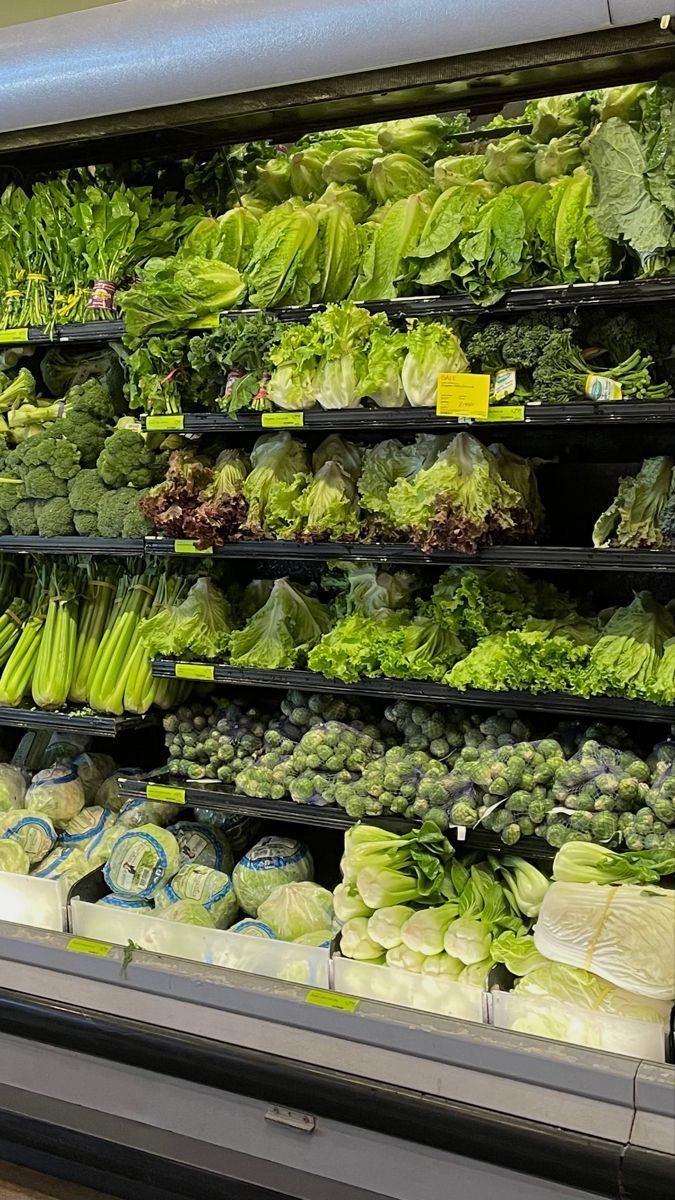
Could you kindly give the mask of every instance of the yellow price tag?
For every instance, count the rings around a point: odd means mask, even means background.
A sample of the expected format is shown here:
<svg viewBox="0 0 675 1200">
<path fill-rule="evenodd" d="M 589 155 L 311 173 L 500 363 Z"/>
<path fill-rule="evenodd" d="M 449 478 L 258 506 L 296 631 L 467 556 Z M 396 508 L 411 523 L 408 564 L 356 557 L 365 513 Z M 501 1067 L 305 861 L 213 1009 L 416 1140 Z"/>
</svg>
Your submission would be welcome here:
<svg viewBox="0 0 675 1200">
<path fill-rule="evenodd" d="M 99 957 L 107 957 L 113 947 L 109 944 L 96 940 L 83 937 L 72 937 L 67 944 L 66 949 L 72 952 L 91 955 Z"/>
<path fill-rule="evenodd" d="M 525 420 L 525 407 L 522 405 L 515 405 L 511 406 L 489 406 L 487 421 L 494 422 L 506 422 L 510 421 L 521 422 Z"/>
<path fill-rule="evenodd" d="M 187 663 L 179 662 L 175 664 L 175 677 L 181 679 L 213 682 L 215 677 L 215 670 L 212 665 L 199 663 Z"/>
<path fill-rule="evenodd" d="M 172 415 L 147 415 L 145 422 L 146 430 L 151 431 L 171 431 L 176 432 L 184 430 L 184 416 L 180 414 Z"/>
<path fill-rule="evenodd" d="M 584 390 L 585 396 L 593 400 L 601 402 L 607 402 L 622 400 L 622 388 L 619 382 L 607 376 L 592 374 L 588 374 L 585 379 Z"/>
<path fill-rule="evenodd" d="M 482 420 L 487 419 L 489 402 L 491 378 L 488 374 L 441 373 L 438 377 L 436 415 L 455 417 L 464 417 Z"/>
<path fill-rule="evenodd" d="M 351 1013 L 355 1012 L 360 1003 L 358 999 L 341 994 L 315 989 L 307 992 L 305 999 L 308 1003 L 327 1008 L 331 1008 Z"/>
<path fill-rule="evenodd" d="M 15 344 L 28 342 L 29 338 L 29 332 L 28 328 L 19 328 L 17 329 L 10 329 L 0 330 L 0 344 Z"/>
<path fill-rule="evenodd" d="M 177 554 L 183 554 L 207 556 L 214 554 L 213 547 L 198 548 L 194 540 L 186 539 L 176 539 L 174 542 L 174 552 Z"/>
<path fill-rule="evenodd" d="M 150 800 L 180 804 L 185 804 L 186 801 L 184 789 L 163 785 L 148 783 L 146 786 L 146 797 Z"/>
<path fill-rule="evenodd" d="M 274 413 L 261 413 L 261 424 L 263 428 L 299 428 L 304 426 L 304 414 L 301 412 L 274 412 Z"/>
</svg>

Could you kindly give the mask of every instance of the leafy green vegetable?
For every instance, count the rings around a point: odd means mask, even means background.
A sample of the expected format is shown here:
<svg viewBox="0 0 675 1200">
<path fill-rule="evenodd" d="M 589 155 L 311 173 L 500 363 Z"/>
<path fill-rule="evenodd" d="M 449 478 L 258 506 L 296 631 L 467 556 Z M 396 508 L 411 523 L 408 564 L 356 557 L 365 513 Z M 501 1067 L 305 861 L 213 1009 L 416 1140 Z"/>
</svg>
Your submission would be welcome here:
<svg viewBox="0 0 675 1200">
<path fill-rule="evenodd" d="M 198 658 L 217 659 L 228 649 L 231 621 L 228 602 L 219 588 L 208 577 L 204 576 L 197 579 L 185 596 L 179 594 L 174 601 L 141 622 L 139 628 L 139 636 L 150 657 L 165 655 L 179 657 L 187 652 Z"/>
<path fill-rule="evenodd" d="M 276 579 L 268 600 L 249 620 L 243 628 L 232 633 L 230 643 L 231 661 L 234 666 L 277 669 L 295 666 L 303 661 L 310 650 L 329 629 L 330 617 L 328 608 L 300 587 L 294 586 L 285 578 Z"/>
<path fill-rule="evenodd" d="M 643 591 L 636 594 L 628 606 L 616 610 L 607 623 L 591 653 L 588 683 L 593 693 L 622 695 L 634 699 L 648 698 L 666 641 L 675 634 L 673 619 L 668 610 L 657 603 L 649 593 Z"/>
<path fill-rule="evenodd" d="M 629 548 L 658 547 L 668 542 L 662 530 L 662 521 L 671 497 L 675 492 L 672 458 L 661 456 L 645 460 L 637 475 L 625 477 L 620 480 L 617 496 L 610 506 L 596 521 L 593 532 L 593 545 L 598 546 L 624 546 Z"/>
</svg>

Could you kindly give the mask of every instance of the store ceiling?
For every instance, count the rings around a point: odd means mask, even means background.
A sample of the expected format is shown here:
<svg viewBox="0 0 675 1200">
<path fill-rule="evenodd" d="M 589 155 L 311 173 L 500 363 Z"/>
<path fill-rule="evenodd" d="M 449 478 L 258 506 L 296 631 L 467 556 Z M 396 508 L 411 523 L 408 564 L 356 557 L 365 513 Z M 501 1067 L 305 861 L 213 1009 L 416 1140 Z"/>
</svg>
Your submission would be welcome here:
<svg viewBox="0 0 675 1200">
<path fill-rule="evenodd" d="M 655 21 L 613 29 L 607 0 L 569 0 L 558 8 L 533 0 L 478 0 L 469 7 L 463 0 L 427 0 L 422 21 L 418 2 L 388 0 L 386 23 L 379 7 L 354 0 L 238 0 L 103 0 L 95 7 L 7 28 L 0 46 L 0 157 L 18 168 L 38 157 L 45 167 L 145 154 L 176 154 L 225 142 L 264 137 L 286 140 L 308 129 L 467 106 L 478 112 L 500 107 L 510 99 L 659 75 L 675 64 L 675 38 Z M 611 0 L 619 20 L 674 6 L 673 0 Z M 82 5 L 83 0 L 56 0 L 57 9 Z M 520 44 L 497 49 L 506 38 Z M 39 0 L 27 0 L 30 13 Z"/>
</svg>

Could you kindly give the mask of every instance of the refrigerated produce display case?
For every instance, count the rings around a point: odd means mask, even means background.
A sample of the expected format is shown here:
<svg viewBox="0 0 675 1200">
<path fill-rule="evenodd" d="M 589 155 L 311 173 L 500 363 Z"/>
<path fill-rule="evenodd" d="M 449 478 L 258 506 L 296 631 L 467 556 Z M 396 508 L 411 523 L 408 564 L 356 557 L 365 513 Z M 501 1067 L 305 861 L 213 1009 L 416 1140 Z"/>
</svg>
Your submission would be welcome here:
<svg viewBox="0 0 675 1200">
<path fill-rule="evenodd" d="M 672 3 L 454 4 L 367 6 L 346 3 L 94 0 L 4 24 L 0 70 L 0 1158 L 119 1197 L 356 1200 L 467 1197 L 656 1200 L 672 1195 L 675 1158 L 675 20 Z"/>
</svg>

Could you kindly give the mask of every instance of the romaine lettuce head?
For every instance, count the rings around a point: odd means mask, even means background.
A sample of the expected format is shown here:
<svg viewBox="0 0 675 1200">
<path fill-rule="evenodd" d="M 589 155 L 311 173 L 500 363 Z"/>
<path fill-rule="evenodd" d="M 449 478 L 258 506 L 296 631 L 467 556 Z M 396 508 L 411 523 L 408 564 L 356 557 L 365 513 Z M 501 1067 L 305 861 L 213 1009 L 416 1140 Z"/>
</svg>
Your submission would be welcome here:
<svg viewBox="0 0 675 1200">
<path fill-rule="evenodd" d="M 267 602 L 258 609 L 241 630 L 234 631 L 231 637 L 231 663 L 236 666 L 254 666 L 272 669 L 295 666 L 331 627 L 331 615 L 328 607 L 296 585 L 292 585 L 287 578 L 276 579 Z"/>
<path fill-rule="evenodd" d="M 278 938 L 284 941 L 295 941 L 309 934 L 330 929 L 334 919 L 332 894 L 324 888 L 309 880 L 287 883 L 277 886 L 258 907 L 258 918 L 272 928 Z"/>
<path fill-rule="evenodd" d="M 363 178 L 369 171 L 375 159 L 381 157 L 382 151 L 380 145 L 373 147 L 350 146 L 332 153 L 323 167 L 323 180 L 329 184 L 352 184 L 358 187 L 362 182 Z"/>
<path fill-rule="evenodd" d="M 418 159 L 404 153 L 394 152 L 374 160 L 367 178 L 367 189 L 375 201 L 379 204 L 406 198 L 427 188 L 433 183 L 433 177 L 431 171 L 420 163 Z"/>
<path fill-rule="evenodd" d="M 409 322 L 409 327 L 406 335 L 407 353 L 402 366 L 402 380 L 406 396 L 410 404 L 417 407 L 435 407 L 437 396 L 437 377 L 440 372 L 461 373 L 468 369 L 468 361 L 462 350 L 457 336 L 449 324 L 413 320 Z"/>
<path fill-rule="evenodd" d="M 256 917 L 260 905 L 282 884 L 310 880 L 313 873 L 313 861 L 309 849 L 293 839 L 267 836 L 254 845 L 235 867 L 232 878 L 237 899 L 242 910 L 250 916 Z"/>
<path fill-rule="evenodd" d="M 457 155 L 438 160 L 434 165 L 434 179 L 438 186 L 445 190 L 455 184 L 483 179 L 486 162 L 486 154 L 475 154 L 473 155 Z"/>
<path fill-rule="evenodd" d="M 364 238 L 362 264 L 351 295 L 352 299 L 362 301 L 392 299 L 404 292 L 416 274 L 417 266 L 409 257 L 416 254 L 416 247 L 435 198 L 435 190 L 430 189 L 413 194 L 377 210 L 366 224 L 360 227 Z"/>
<path fill-rule="evenodd" d="M 310 302 L 312 289 L 318 280 L 318 261 L 319 247 L 317 218 L 311 207 L 291 201 L 272 209 L 261 218 L 251 260 L 246 273 L 251 304 L 256 307 L 267 308 L 283 305 L 304 305 Z"/>
<path fill-rule="evenodd" d="M 379 129 L 378 138 L 379 144 L 386 153 L 399 152 L 421 159 L 431 158 L 438 152 L 452 134 L 459 130 L 459 122 L 454 120 L 450 121 L 439 116 L 430 114 L 385 122 Z"/>
<path fill-rule="evenodd" d="M 329 150 L 319 145 L 314 145 L 297 151 L 290 156 L 290 178 L 291 190 L 293 194 L 307 200 L 313 199 L 321 195 L 325 188 L 325 181 L 323 175 L 323 170 L 329 155 Z"/>
<path fill-rule="evenodd" d="M 535 146 L 530 138 L 519 133 L 515 132 L 488 145 L 485 154 L 484 179 L 503 187 L 535 179 Z"/>
<path fill-rule="evenodd" d="M 316 206 L 318 257 L 317 278 L 312 289 L 311 303 L 325 303 L 341 301 L 347 296 L 353 285 L 359 269 L 361 244 L 354 218 L 345 203 L 336 203 L 333 196 L 333 203 L 325 203 L 323 199 Z"/>
</svg>

